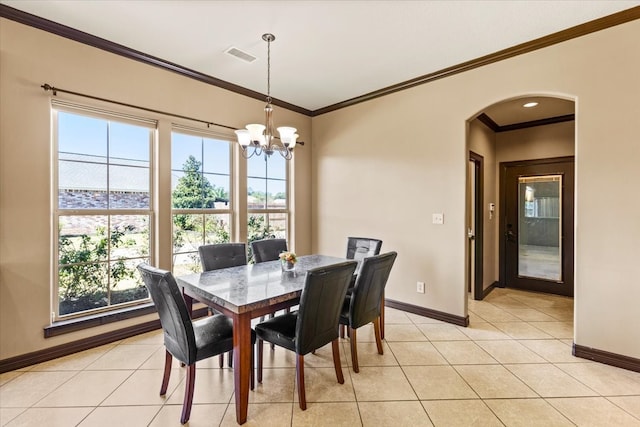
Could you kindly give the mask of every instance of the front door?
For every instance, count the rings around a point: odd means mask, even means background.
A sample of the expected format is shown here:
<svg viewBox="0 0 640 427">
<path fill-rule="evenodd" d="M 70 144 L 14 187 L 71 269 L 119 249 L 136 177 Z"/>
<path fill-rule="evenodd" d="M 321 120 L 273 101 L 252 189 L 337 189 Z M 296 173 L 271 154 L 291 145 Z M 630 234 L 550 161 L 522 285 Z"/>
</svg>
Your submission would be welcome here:
<svg viewBox="0 0 640 427">
<path fill-rule="evenodd" d="M 502 241 L 500 246 L 501 258 L 501 282 L 504 286 L 569 296 L 573 295 L 574 161 L 573 157 L 502 163 L 500 180 L 503 209 L 501 228 Z"/>
</svg>

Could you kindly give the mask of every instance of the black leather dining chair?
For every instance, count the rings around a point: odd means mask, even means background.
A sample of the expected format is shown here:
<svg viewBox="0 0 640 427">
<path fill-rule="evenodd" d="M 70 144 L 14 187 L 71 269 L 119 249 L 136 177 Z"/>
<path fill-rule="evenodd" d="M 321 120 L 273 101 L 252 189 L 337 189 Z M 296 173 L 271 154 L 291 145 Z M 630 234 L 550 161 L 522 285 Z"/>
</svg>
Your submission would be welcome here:
<svg viewBox="0 0 640 427">
<path fill-rule="evenodd" d="M 255 263 L 259 263 L 278 260 L 280 253 L 288 251 L 286 239 L 274 238 L 268 238 L 266 239 L 258 240 L 251 242 L 253 257 Z M 261 316 L 260 321 L 264 321 L 265 317 Z M 269 317 L 273 317 L 276 313 L 271 313 Z M 272 344 L 271 349 L 275 348 Z M 287 308 L 285 311 L 290 312 Z"/>
<path fill-rule="evenodd" d="M 354 286 L 350 295 L 346 295 L 341 313 L 339 323 L 349 328 L 350 347 L 353 370 L 359 373 L 359 368 L 357 356 L 357 347 L 356 330 L 369 323 L 373 323 L 375 337 L 378 353 L 383 354 L 381 331 L 381 314 L 382 296 L 391 270 L 397 256 L 397 252 L 390 252 L 380 255 L 364 258 Z"/>
<path fill-rule="evenodd" d="M 304 287 L 300 299 L 298 311 L 280 315 L 258 324 L 255 327 L 258 338 L 258 382 L 262 381 L 263 352 L 260 340 L 268 341 L 296 353 L 296 377 L 298 389 L 299 405 L 302 410 L 306 410 L 306 401 L 304 379 L 304 356 L 329 343 L 332 344 L 334 366 L 338 382 L 344 383 L 339 351 L 338 323 L 347 288 L 357 265 L 356 261 L 347 261 L 333 265 L 309 270 L 306 275 Z"/>
<path fill-rule="evenodd" d="M 245 243 L 222 243 L 218 244 L 201 245 L 198 249 L 200 259 L 203 271 L 209 271 L 238 266 L 247 264 L 247 256 Z M 228 366 L 232 368 L 233 351 L 228 352 Z M 221 354 L 219 363 L 221 368 L 224 363 L 223 358 L 223 354 Z M 218 313 L 210 309 L 213 314 Z"/>
<path fill-rule="evenodd" d="M 180 423 L 185 423 L 189 420 L 193 399 L 196 369 L 196 362 L 211 357 L 233 350 L 233 321 L 226 316 L 219 314 L 192 321 L 186 304 L 175 280 L 171 272 L 159 269 L 143 263 L 137 267 L 156 307 L 164 334 L 164 344 L 166 349 L 164 373 L 160 391 L 160 395 L 165 395 L 167 390 L 171 372 L 173 356 L 187 367 L 185 392 Z M 251 389 L 254 388 L 254 373 L 252 362 L 251 377 Z M 255 331 L 252 330 L 252 345 L 256 341 Z"/>
<path fill-rule="evenodd" d="M 382 240 L 372 238 L 360 237 L 348 237 L 346 257 L 348 259 L 360 260 L 366 257 L 374 256 L 379 254 L 381 250 Z"/>
<path fill-rule="evenodd" d="M 247 265 L 247 256 L 245 243 L 221 243 L 217 244 L 202 245 L 198 248 L 201 264 L 204 271 L 208 271 L 231 267 L 243 265 Z"/>
<path fill-rule="evenodd" d="M 266 239 L 258 240 L 251 242 L 253 257 L 255 263 L 267 262 L 268 261 L 278 260 L 281 252 L 287 252 L 287 244 L 286 239 L 273 238 L 268 238 Z"/>
</svg>

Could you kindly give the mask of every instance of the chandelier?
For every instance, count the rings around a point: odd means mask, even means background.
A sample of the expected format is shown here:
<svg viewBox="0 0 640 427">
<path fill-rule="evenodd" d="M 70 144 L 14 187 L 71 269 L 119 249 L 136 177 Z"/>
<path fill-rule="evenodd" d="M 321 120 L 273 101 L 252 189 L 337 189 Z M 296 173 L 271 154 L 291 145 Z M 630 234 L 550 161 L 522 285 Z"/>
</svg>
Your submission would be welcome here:
<svg viewBox="0 0 640 427">
<path fill-rule="evenodd" d="M 280 142 L 276 142 L 274 132 L 272 99 L 270 95 L 270 44 L 276 39 L 273 34 L 267 33 L 262 35 L 262 39 L 267 42 L 267 91 L 266 104 L 264 108 L 265 116 L 265 124 L 250 124 L 246 125 L 246 129 L 235 130 L 243 157 L 247 159 L 255 155 L 261 155 L 263 152 L 266 156 L 270 156 L 276 151 L 283 157 L 289 161 L 292 157 L 292 151 L 296 144 L 297 135 L 296 128 L 286 126 L 277 128 Z"/>
</svg>

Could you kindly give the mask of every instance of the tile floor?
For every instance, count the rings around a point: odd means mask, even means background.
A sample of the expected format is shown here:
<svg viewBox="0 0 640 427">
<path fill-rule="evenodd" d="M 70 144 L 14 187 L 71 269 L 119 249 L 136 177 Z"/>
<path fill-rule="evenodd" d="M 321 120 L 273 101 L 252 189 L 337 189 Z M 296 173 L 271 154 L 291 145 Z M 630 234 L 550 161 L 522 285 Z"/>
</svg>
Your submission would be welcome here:
<svg viewBox="0 0 640 427">
<path fill-rule="evenodd" d="M 358 332 L 361 371 L 357 375 L 350 369 L 349 342 L 341 342 L 345 384 L 337 385 L 329 346 L 305 358 L 308 408 L 304 413 L 298 408 L 295 386 L 295 362 L 293 354 L 284 350 L 266 351 L 264 380 L 250 395 L 248 426 L 596 426 L 640 426 L 640 374 L 576 358 L 571 355 L 573 299 L 497 288 L 483 302 L 469 301 L 470 327 L 464 328 L 392 309 L 387 309 L 386 338 L 382 357 L 376 352 L 372 326 Z M 184 370 L 175 364 L 166 398 L 158 396 L 165 356 L 161 332 L 153 332 L 59 359 L 0 375 L 0 425 L 5 426 L 178 426 L 184 387 Z M 199 364 L 190 426 L 235 426 L 232 371 L 227 368 L 219 369 L 215 358 Z"/>
</svg>

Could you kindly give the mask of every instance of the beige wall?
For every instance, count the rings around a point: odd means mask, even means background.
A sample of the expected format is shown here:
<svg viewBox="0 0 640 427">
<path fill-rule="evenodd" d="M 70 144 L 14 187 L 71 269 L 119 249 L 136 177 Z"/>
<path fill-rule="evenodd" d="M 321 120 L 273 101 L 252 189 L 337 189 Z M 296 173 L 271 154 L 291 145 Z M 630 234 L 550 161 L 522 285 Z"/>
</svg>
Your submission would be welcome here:
<svg viewBox="0 0 640 427">
<path fill-rule="evenodd" d="M 461 316 L 466 315 L 465 252 L 465 178 L 467 161 L 466 122 L 488 106 L 499 101 L 525 95 L 546 95 L 574 99 L 576 103 L 576 159 L 575 342 L 580 345 L 638 358 L 640 351 L 640 312 L 636 305 L 640 298 L 640 287 L 635 284 L 637 243 L 640 239 L 639 200 L 635 195 L 640 177 L 637 120 L 640 115 L 640 79 L 640 21 L 634 21 L 553 46 L 313 118 L 313 250 L 326 253 L 342 254 L 347 235 L 356 234 L 384 239 L 383 251 L 396 250 L 399 254 L 387 288 L 388 298 Z M 444 212 L 445 225 L 432 225 L 431 213 Z M 416 281 L 426 281 L 426 294 L 416 294 Z"/>
<path fill-rule="evenodd" d="M 0 359 L 8 358 L 149 320 L 155 316 L 127 321 L 48 339 L 43 339 L 43 327 L 49 325 L 51 277 L 51 177 L 50 95 L 39 87 L 44 83 L 73 91 L 236 127 L 263 119 L 263 101 L 255 100 L 65 39 L 2 18 L 0 22 L 0 340 Z M 308 117 L 276 107 L 275 116 L 277 122 L 294 125 L 307 145 L 296 150 L 293 172 L 296 181 L 293 198 L 296 213 L 291 245 L 300 253 L 309 253 L 311 249 L 311 199 L 309 170 L 311 166 L 311 121 Z M 181 123 L 177 119 L 153 115 L 133 109 L 134 114 L 159 118 L 159 144 L 155 150 L 160 160 L 157 179 L 164 190 L 157 192 L 158 218 L 157 248 L 160 266 L 170 267 L 171 236 L 170 205 L 170 141 L 171 123 Z M 85 98 L 76 98 L 77 102 L 95 104 Z M 191 126 L 203 126 L 192 122 L 182 122 Z M 246 188 L 245 180 L 241 180 L 239 188 Z M 121 110 L 115 105 L 106 105 L 110 109 Z M 61 93 L 60 98 L 74 99 Z"/>
</svg>

